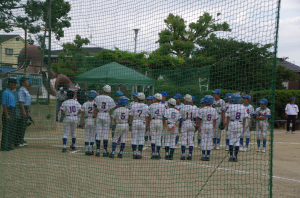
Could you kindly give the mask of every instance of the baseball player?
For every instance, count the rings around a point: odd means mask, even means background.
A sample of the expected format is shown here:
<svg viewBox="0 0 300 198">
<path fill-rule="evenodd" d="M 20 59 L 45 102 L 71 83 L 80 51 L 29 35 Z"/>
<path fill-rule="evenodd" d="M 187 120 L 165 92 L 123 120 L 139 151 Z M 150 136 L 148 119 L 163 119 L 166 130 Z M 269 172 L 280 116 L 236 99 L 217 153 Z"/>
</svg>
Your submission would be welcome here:
<svg viewBox="0 0 300 198">
<path fill-rule="evenodd" d="M 247 95 L 243 95 L 245 96 L 242 96 L 243 100 L 243 105 L 246 110 L 247 114 L 246 122 L 245 126 L 245 130 L 242 134 L 240 138 L 240 150 L 243 151 L 247 152 L 248 151 L 248 147 L 250 140 L 250 131 L 252 124 L 252 116 L 254 112 L 254 109 L 252 105 L 248 103 L 251 101 L 251 96 Z M 246 144 L 244 148 L 243 146 L 243 140 L 244 136 L 246 139 Z"/>
<path fill-rule="evenodd" d="M 158 93 L 157 92 L 154 96 L 154 102 L 149 108 L 149 114 L 151 122 L 150 123 L 150 131 L 152 139 L 151 142 L 152 154 L 151 159 L 161 159 L 160 153 L 161 144 L 162 144 L 161 140 L 163 131 L 163 118 L 166 110 L 164 105 L 160 103 L 162 99 L 162 95 Z M 156 148 L 156 153 L 155 150 L 155 146 Z"/>
<path fill-rule="evenodd" d="M 241 135 L 241 133 L 245 131 L 245 129 L 246 119 L 248 115 L 243 105 L 239 104 L 241 101 L 241 97 L 239 94 L 235 93 L 231 95 L 231 101 L 230 99 L 231 104 L 226 112 L 227 121 L 226 128 L 229 131 L 230 135 L 230 144 L 229 149 L 230 155 L 229 162 L 237 162 L 238 160 L 239 143 L 239 139 Z M 233 148 L 235 152 L 233 157 Z M 235 146 L 235 148 L 232 147 Z"/>
<path fill-rule="evenodd" d="M 218 115 L 215 109 L 211 107 L 214 101 L 213 97 L 209 95 L 206 95 L 203 100 L 203 101 L 206 106 L 200 109 L 197 117 L 198 117 L 199 134 L 201 134 L 202 139 L 201 146 L 202 152 L 202 156 L 201 160 L 204 161 L 210 161 L 210 154 L 212 146 L 212 141 L 213 131 L 215 130 L 216 120 L 218 119 Z"/>
<path fill-rule="evenodd" d="M 104 148 L 103 157 L 108 157 L 109 155 L 107 151 L 108 143 L 108 136 L 110 125 L 110 116 L 112 112 L 112 109 L 116 107 L 116 105 L 113 99 L 109 96 L 111 92 L 111 88 L 108 84 L 103 87 L 103 95 L 100 95 L 95 98 L 95 102 L 94 106 L 96 107 L 94 110 L 94 118 L 98 118 L 96 120 L 96 133 L 97 131 L 96 144 L 97 148 L 96 155 L 98 158 L 100 155 L 100 145 L 102 136 L 103 134 L 103 142 Z"/>
<path fill-rule="evenodd" d="M 166 109 L 164 117 L 164 123 L 166 127 L 165 138 L 165 159 L 169 160 L 173 160 L 173 157 L 175 149 L 175 141 L 177 133 L 175 130 L 179 125 L 181 120 L 181 116 L 179 112 L 179 111 L 174 108 L 176 104 L 176 100 L 172 98 L 168 100 L 168 109 Z"/>
<path fill-rule="evenodd" d="M 197 135 L 198 141 L 198 147 L 200 150 L 201 146 L 201 133 L 198 133 L 198 137 Z M 199 110 L 203 108 L 207 105 L 205 104 L 204 103 L 204 98 L 200 100 L 200 108 L 197 110 L 201 111 Z M 198 129 L 199 131 L 199 126 L 197 123 Z"/>
<path fill-rule="evenodd" d="M 76 148 L 75 146 L 76 140 L 76 133 L 77 121 L 77 117 L 81 112 L 81 105 L 75 100 L 74 99 L 75 94 L 74 93 L 72 90 L 68 90 L 67 93 L 67 99 L 66 101 L 62 103 L 61 109 L 64 116 L 65 115 L 66 116 L 64 120 L 64 124 L 63 143 L 63 148 L 62 152 L 66 152 L 67 150 L 66 145 L 69 132 L 71 132 L 72 138 L 72 145 L 69 147 L 73 150 L 77 149 Z"/>
<path fill-rule="evenodd" d="M 118 108 L 118 101 L 121 96 L 123 96 L 123 93 L 119 91 L 118 90 L 115 94 L 115 101 L 116 107 L 114 108 Z M 112 127 L 112 138 L 114 138 L 115 131 L 116 129 L 116 125 L 114 124 L 113 123 L 111 129 Z M 121 141 L 118 141 L 118 145 L 119 143 Z"/>
<path fill-rule="evenodd" d="M 82 127 L 85 127 L 85 146 L 86 150 L 85 155 L 93 155 L 93 147 L 95 140 L 94 135 L 95 137 L 95 119 L 93 118 L 95 106 L 94 108 L 94 100 L 97 96 L 97 92 L 93 90 L 88 92 L 88 101 L 83 104 L 82 107 L 82 124 L 81 122 Z"/>
<path fill-rule="evenodd" d="M 135 100 L 131 102 L 129 106 L 130 106 L 131 109 L 132 105 L 138 103 L 138 99 L 137 96 L 138 92 L 134 92 L 133 95 L 133 100 Z"/>
<path fill-rule="evenodd" d="M 142 159 L 142 153 L 144 142 L 145 131 L 147 130 L 146 125 L 147 124 L 148 126 L 149 120 L 149 109 L 147 105 L 143 103 L 145 99 L 145 97 L 144 93 L 138 93 L 137 95 L 138 101 L 138 103 L 132 105 L 129 115 L 129 123 L 132 127 L 132 141 L 133 159 Z M 137 144 L 138 146 L 138 152 L 136 152 Z"/>
<path fill-rule="evenodd" d="M 182 98 L 183 99 L 181 95 L 180 94 L 176 94 L 174 97 L 174 98 L 176 101 L 175 110 L 176 108 L 179 112 L 180 110 L 184 104 L 181 103 Z M 177 134 L 175 142 L 176 144 L 176 146 L 179 140 L 179 133 L 181 133 L 181 129 L 182 121 L 179 125 L 179 127 L 175 129 L 175 133 L 177 130 Z"/>
<path fill-rule="evenodd" d="M 145 145 L 149 146 L 148 145 L 148 137 L 151 143 L 152 138 L 151 140 L 150 127 L 149 125 L 145 126 L 148 128 L 147 132 L 145 132 L 145 139 L 144 137 L 145 141 Z M 150 107 L 151 104 L 153 104 L 154 97 L 153 96 L 149 96 L 146 98 L 148 107 Z"/>
<path fill-rule="evenodd" d="M 194 136 L 195 128 L 193 123 L 196 119 L 198 112 L 198 108 L 194 106 L 191 105 L 192 100 L 192 96 L 188 94 L 187 93 L 184 97 L 184 101 L 185 105 L 182 106 L 179 112 L 180 112 L 182 119 L 181 138 L 181 147 L 182 153 L 181 160 L 185 160 L 185 155 L 186 143 L 189 147 L 189 153 L 187 159 L 188 160 L 192 160 L 193 145 L 194 141 L 193 142 Z"/>
<path fill-rule="evenodd" d="M 168 106 L 168 101 L 166 101 L 167 95 L 167 93 L 163 91 L 162 93 L 161 91 L 162 99 L 161 104 L 164 104 L 166 109 L 170 108 Z"/>
<path fill-rule="evenodd" d="M 112 144 L 112 152 L 109 157 L 112 158 L 114 158 L 118 140 L 121 136 L 121 142 L 120 151 L 118 155 L 118 158 L 122 158 L 122 156 L 125 146 L 126 140 L 129 130 L 128 120 L 129 116 L 129 109 L 125 107 L 129 104 L 128 103 L 129 99 L 124 96 L 123 96 L 119 98 L 118 103 L 119 108 L 115 109 L 112 115 L 113 120 L 115 125 L 116 125 L 116 133 L 113 139 Z"/>
<path fill-rule="evenodd" d="M 225 114 L 231 104 L 230 101 L 232 93 L 228 93 L 224 99 L 225 100 L 227 100 L 227 103 L 225 105 Z M 229 150 L 229 141 L 230 135 L 228 130 L 225 130 L 226 146 L 225 150 L 227 150 L 225 151 Z"/>
<path fill-rule="evenodd" d="M 213 137 L 213 141 L 214 149 L 219 150 L 219 148 L 221 137 L 221 130 L 225 129 L 224 125 L 225 115 L 225 101 L 220 98 L 221 92 L 219 89 L 215 89 L 212 93 L 215 100 L 212 106 L 217 112 L 219 116 L 216 122 L 216 126 Z"/>
<path fill-rule="evenodd" d="M 255 117 L 257 121 L 257 145 L 258 147 L 257 152 L 260 152 L 260 143 L 262 138 L 263 142 L 263 148 L 261 151 L 261 152 L 265 153 L 266 152 L 267 130 L 269 125 L 268 120 L 270 119 L 271 113 L 269 108 L 267 108 L 268 102 L 268 100 L 266 99 L 261 99 L 260 103 L 260 107 L 257 108 L 255 112 Z"/>
</svg>

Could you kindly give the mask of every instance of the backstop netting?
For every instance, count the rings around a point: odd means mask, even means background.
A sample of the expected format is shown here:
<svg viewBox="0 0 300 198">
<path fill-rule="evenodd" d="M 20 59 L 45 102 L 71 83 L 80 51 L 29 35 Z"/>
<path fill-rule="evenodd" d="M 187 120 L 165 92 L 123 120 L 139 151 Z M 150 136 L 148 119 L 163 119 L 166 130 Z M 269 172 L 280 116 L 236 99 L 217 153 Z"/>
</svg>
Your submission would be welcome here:
<svg viewBox="0 0 300 198">
<path fill-rule="evenodd" d="M 280 0 L 241 0 L 191 1 L 173 0 L 135 1 L 131 0 L 123 1 L 52 0 L 44 2 L 43 6 L 31 3 L 31 11 L 22 7 L 23 0 L 8 8 L 14 17 L 10 18 L 6 25 L 11 28 L 4 33 L 5 26 L 1 26 L 2 66 L 12 66 L 12 71 L 2 74 L 2 125 L 0 163 L 0 197 L 272 197 L 272 164 L 273 150 L 274 96 L 276 76 L 276 59 Z M 34 13 L 39 14 L 40 9 L 42 17 L 23 21 L 19 18 Z M 41 29 L 36 32 L 32 28 L 39 25 Z M 27 22 L 27 26 L 14 25 Z"/>
</svg>

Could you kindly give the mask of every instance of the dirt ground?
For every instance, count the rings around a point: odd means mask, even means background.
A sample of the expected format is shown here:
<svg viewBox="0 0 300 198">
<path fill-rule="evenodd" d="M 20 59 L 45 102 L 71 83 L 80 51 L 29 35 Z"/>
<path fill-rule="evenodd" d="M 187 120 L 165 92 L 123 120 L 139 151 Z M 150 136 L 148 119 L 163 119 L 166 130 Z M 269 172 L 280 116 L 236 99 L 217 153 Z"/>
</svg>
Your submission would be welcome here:
<svg viewBox="0 0 300 198">
<path fill-rule="evenodd" d="M 143 152 L 143 160 L 132 160 L 131 139 L 129 134 L 123 159 L 114 158 L 114 159 L 84 155 L 84 129 L 77 129 L 77 148 L 74 152 L 68 148 L 68 153 L 62 153 L 62 123 L 55 122 L 53 117 L 46 119 L 41 113 L 34 117 L 37 124 L 29 127 L 25 137 L 29 146 L 22 148 L 17 148 L 13 151 L 5 152 L 0 152 L 0 197 L 268 197 L 268 191 L 270 150 L 265 153 L 256 152 L 255 132 L 251 132 L 251 140 L 249 152 L 239 152 L 239 163 L 228 162 L 228 153 L 225 149 L 223 137 L 221 150 L 212 150 L 210 162 L 200 162 L 201 152 L 200 148 L 194 148 L 193 161 L 180 161 L 180 149 L 176 149 L 173 161 L 150 159 L 151 151 L 150 146 L 145 146 Z M 274 133 L 273 180 L 273 197 L 299 197 L 300 191 L 300 132 L 293 134 L 286 134 L 284 130 L 277 129 Z M 108 146 L 111 151 L 111 139 Z M 160 154 L 164 156 L 164 149 Z M 71 138 L 66 144 L 70 144 Z M 43 110 L 47 111 L 46 106 Z M 119 145 L 116 150 L 119 151 Z"/>
</svg>

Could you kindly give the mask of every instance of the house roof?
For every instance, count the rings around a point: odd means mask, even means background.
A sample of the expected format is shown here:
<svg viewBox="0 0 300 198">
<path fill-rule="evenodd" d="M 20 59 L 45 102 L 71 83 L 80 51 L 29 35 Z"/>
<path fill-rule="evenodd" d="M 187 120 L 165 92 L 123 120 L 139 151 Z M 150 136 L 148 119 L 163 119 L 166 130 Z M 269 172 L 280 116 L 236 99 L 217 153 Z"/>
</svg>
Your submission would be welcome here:
<svg viewBox="0 0 300 198">
<path fill-rule="evenodd" d="M 96 53 L 104 49 L 105 48 L 95 47 L 82 47 L 83 51 L 86 52 L 87 52 L 87 51 L 92 53 Z M 56 56 L 60 53 L 63 52 L 63 49 L 59 49 L 61 50 L 52 50 L 51 52 L 51 56 Z"/>
<path fill-rule="evenodd" d="M 281 65 L 285 67 L 285 68 L 293 71 L 300 72 L 300 66 L 298 66 L 290 62 L 283 60 L 285 61 L 281 61 L 277 63 L 277 65 Z"/>
<path fill-rule="evenodd" d="M 15 37 L 20 36 L 18 35 L 0 35 L 0 43 L 2 43 Z"/>
</svg>

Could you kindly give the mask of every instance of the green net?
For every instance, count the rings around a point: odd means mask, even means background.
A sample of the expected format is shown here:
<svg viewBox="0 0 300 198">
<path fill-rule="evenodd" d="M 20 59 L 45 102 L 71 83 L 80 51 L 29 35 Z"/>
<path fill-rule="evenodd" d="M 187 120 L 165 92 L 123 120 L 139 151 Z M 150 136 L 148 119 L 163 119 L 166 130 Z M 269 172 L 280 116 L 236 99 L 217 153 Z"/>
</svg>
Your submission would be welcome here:
<svg viewBox="0 0 300 198">
<path fill-rule="evenodd" d="M 4 22 L 0 24 L 1 67 L 11 67 L 2 76 L 2 123 L 0 165 L 0 197 L 272 197 L 273 135 L 277 44 L 280 1 L 272 0 L 252 1 L 248 0 L 188 1 L 169 0 L 159 1 L 78 1 L 49 0 L 45 1 L 1 1 Z"/>
</svg>

